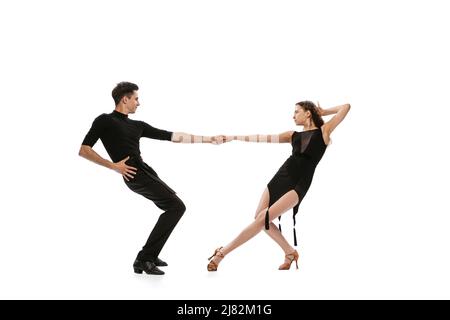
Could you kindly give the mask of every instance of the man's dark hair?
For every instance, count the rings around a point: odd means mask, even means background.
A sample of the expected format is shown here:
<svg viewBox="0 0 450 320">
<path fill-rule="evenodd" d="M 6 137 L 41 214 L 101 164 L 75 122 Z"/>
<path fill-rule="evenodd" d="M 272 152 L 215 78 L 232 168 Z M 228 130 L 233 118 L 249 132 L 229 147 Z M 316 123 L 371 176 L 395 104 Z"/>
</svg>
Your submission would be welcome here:
<svg viewBox="0 0 450 320">
<path fill-rule="evenodd" d="M 135 90 L 139 90 L 139 88 L 136 84 L 128 82 L 121 82 L 116 85 L 116 86 L 112 91 L 112 96 L 115 102 L 116 106 L 118 105 L 121 100 L 124 96 L 131 97 L 133 93 Z"/>
</svg>

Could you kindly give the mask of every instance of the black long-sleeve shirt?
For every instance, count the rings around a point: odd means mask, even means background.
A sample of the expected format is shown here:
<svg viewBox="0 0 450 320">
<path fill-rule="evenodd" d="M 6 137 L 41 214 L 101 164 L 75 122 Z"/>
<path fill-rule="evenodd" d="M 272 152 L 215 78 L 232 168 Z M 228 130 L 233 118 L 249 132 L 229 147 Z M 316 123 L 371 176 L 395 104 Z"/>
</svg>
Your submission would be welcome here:
<svg viewBox="0 0 450 320">
<path fill-rule="evenodd" d="M 131 120 L 125 115 L 115 110 L 109 114 L 103 114 L 97 117 L 94 121 L 91 128 L 81 144 L 93 147 L 96 142 L 100 139 L 113 162 L 117 162 L 122 160 L 128 156 L 140 158 L 139 138 L 146 137 L 154 139 L 171 141 L 172 136 L 172 132 L 155 128 L 142 121 Z"/>
</svg>

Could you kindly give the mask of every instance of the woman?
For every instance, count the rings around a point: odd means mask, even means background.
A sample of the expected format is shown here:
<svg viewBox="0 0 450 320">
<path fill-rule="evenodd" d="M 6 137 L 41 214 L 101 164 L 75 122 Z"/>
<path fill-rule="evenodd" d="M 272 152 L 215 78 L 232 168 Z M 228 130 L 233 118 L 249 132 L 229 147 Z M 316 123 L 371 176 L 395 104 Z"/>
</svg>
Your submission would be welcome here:
<svg viewBox="0 0 450 320">
<path fill-rule="evenodd" d="M 269 183 L 262 196 L 255 215 L 255 221 L 248 226 L 232 241 L 227 246 L 216 249 L 213 255 L 209 258 L 208 271 L 216 271 L 221 260 L 232 251 L 253 237 L 264 228 L 270 237 L 281 247 L 285 254 L 285 260 L 278 270 L 288 270 L 294 260 L 298 270 L 298 253 L 287 241 L 272 221 L 293 207 L 295 224 L 295 217 L 300 203 L 309 189 L 316 167 L 330 142 L 330 135 L 346 116 L 350 108 L 349 104 L 343 105 L 328 109 L 322 109 L 318 103 L 317 107 L 311 101 L 303 101 L 296 104 L 295 111 L 293 118 L 297 125 L 303 126 L 303 132 L 290 131 L 274 136 L 268 136 L 260 135 L 239 137 L 235 136 L 227 136 L 227 141 L 236 140 L 263 142 L 292 143 L 292 154 L 285 162 Z M 330 115 L 335 114 L 330 121 L 324 123 L 322 116 Z M 296 237 L 294 228 L 294 241 L 296 246 Z"/>
</svg>

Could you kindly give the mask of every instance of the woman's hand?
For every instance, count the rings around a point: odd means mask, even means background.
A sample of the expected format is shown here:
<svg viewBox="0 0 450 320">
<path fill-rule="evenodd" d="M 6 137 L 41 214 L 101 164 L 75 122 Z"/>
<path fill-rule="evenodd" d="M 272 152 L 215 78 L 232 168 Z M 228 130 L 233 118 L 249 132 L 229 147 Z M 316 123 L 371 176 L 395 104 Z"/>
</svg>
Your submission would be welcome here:
<svg viewBox="0 0 450 320">
<path fill-rule="evenodd" d="M 317 100 L 317 108 L 320 116 L 325 116 L 326 114 L 325 115 L 325 110 L 322 108 L 321 107 L 319 102 Z"/>
</svg>

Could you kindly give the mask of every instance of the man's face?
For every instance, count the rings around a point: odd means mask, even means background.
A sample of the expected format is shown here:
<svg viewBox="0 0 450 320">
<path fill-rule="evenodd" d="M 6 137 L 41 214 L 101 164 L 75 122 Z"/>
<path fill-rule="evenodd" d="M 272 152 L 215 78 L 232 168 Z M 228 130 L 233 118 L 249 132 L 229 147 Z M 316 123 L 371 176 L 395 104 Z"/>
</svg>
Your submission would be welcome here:
<svg viewBox="0 0 450 320">
<path fill-rule="evenodd" d="M 137 108 L 140 105 L 139 100 L 138 93 L 135 89 L 135 91 L 133 91 L 133 95 L 129 97 L 127 96 L 126 95 L 123 99 L 123 102 L 129 114 L 134 114 Z"/>
</svg>

